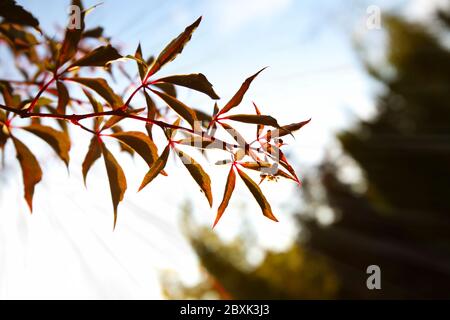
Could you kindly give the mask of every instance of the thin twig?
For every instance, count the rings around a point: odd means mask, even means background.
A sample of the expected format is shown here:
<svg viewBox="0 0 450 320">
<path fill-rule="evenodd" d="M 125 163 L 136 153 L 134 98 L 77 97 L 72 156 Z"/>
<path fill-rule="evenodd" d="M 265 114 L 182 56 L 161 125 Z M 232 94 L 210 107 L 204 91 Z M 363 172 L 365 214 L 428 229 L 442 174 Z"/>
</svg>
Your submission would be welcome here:
<svg viewBox="0 0 450 320">
<path fill-rule="evenodd" d="M 99 134 L 92 130 L 82 126 L 79 121 L 91 118 L 95 118 L 105 116 L 120 116 L 126 118 L 133 119 L 156 125 L 163 129 L 169 129 L 180 130 L 206 138 L 212 142 L 220 143 L 229 148 L 240 148 L 241 146 L 223 141 L 210 135 L 203 130 L 199 131 L 184 127 L 171 124 L 161 121 L 147 118 L 125 112 L 119 109 L 108 111 L 93 113 L 81 114 L 63 115 L 33 112 L 29 113 L 24 110 L 19 110 L 0 104 L 0 108 L 13 113 L 22 118 L 46 118 L 69 121 L 76 125 L 80 126 L 81 128 L 94 134 Z M 258 148 L 250 147 L 250 149 L 257 151 L 260 149 Z"/>
</svg>

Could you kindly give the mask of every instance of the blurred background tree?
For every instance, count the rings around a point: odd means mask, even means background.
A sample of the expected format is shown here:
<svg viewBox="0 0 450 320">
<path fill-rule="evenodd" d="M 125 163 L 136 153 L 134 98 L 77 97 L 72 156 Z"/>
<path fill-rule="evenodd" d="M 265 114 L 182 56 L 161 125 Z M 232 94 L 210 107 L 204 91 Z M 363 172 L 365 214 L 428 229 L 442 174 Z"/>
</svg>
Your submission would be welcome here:
<svg viewBox="0 0 450 320">
<path fill-rule="evenodd" d="M 201 228 L 189 224 L 185 218 L 184 225 L 192 246 L 198 256 L 202 269 L 203 280 L 196 286 L 185 286 L 172 274 L 166 272 L 163 276 L 163 286 L 165 295 L 172 299 L 295 299 L 300 297 L 307 299 L 332 298 L 336 296 L 338 285 L 336 276 L 323 257 L 304 250 L 301 246 L 294 245 L 284 252 L 267 252 L 261 262 L 254 265 L 249 258 L 249 251 L 257 245 L 255 240 L 249 232 L 229 243 L 224 243 L 209 227 Z"/>
<path fill-rule="evenodd" d="M 306 298 L 450 298 L 450 52 L 447 44 L 450 25 L 450 15 L 443 11 L 438 13 L 432 27 L 406 21 L 398 17 L 384 17 L 383 24 L 387 31 L 385 61 L 373 65 L 362 55 L 368 73 L 384 87 L 377 99 L 377 114 L 368 121 L 359 121 L 354 127 L 337 135 L 343 151 L 342 158 L 351 158 L 362 173 L 362 180 L 351 184 L 342 179 L 340 161 L 329 158 L 319 167 L 318 174 L 306 179 L 302 194 L 306 206 L 298 216 L 299 224 L 303 227 L 297 241 L 289 250 L 279 253 L 268 253 L 256 267 L 246 263 L 246 239 L 239 239 L 233 244 L 224 244 L 209 230 L 188 228 L 187 234 L 204 270 L 205 280 L 196 287 L 187 287 L 175 280 L 164 277 L 166 295 L 171 298 L 301 299 Z M 368 290 L 366 286 L 367 277 L 366 268 L 374 264 L 381 268 L 381 290 Z M 325 207 L 332 210 L 335 222 L 325 226 L 318 223 L 317 212 Z"/>
</svg>

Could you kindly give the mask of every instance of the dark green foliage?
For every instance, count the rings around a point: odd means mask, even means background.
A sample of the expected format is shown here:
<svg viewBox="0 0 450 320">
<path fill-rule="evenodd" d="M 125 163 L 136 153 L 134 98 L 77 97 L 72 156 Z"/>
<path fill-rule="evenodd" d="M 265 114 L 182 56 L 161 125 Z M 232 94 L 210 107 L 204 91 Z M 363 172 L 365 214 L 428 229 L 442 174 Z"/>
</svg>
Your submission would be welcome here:
<svg viewBox="0 0 450 320">
<path fill-rule="evenodd" d="M 450 53 L 437 39 L 426 32 L 423 26 L 409 23 L 397 18 L 392 17 L 386 20 L 389 32 L 388 61 L 395 69 L 395 77 L 383 77 L 383 71 L 371 65 L 368 70 L 384 84 L 386 91 L 378 97 L 378 115 L 368 122 L 360 122 L 356 127 L 341 134 L 339 139 L 346 154 L 354 159 L 366 178 L 367 190 L 362 193 L 354 192 L 350 186 L 343 183 L 337 178 L 338 168 L 329 162 L 322 167 L 322 184 L 326 192 L 327 203 L 338 213 L 338 221 L 326 229 L 309 222 L 309 248 L 326 256 L 338 274 L 341 281 L 340 298 L 450 298 L 450 292 L 450 124 Z M 367 278 L 366 267 L 372 264 L 380 265 L 382 273 L 382 290 L 368 291 L 364 284 Z"/>
</svg>

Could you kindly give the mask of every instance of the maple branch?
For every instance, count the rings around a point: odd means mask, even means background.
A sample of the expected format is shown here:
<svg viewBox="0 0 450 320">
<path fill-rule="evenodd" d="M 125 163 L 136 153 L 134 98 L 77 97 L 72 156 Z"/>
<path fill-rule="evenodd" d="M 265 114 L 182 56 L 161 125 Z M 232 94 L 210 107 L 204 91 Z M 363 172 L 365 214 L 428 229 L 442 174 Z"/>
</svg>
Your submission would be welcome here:
<svg viewBox="0 0 450 320">
<path fill-rule="evenodd" d="M 264 126 L 274 127 L 281 136 L 291 133 L 306 124 L 309 120 L 280 127 L 274 117 L 262 114 L 254 103 L 256 115 L 245 114 L 225 115 L 228 111 L 239 106 L 252 81 L 263 69 L 246 79 L 231 99 L 220 109 L 216 102 L 212 117 L 188 106 L 176 98 L 175 86 L 182 86 L 205 94 L 214 100 L 220 99 L 206 77 L 200 73 L 174 75 L 154 80 L 150 79 L 165 65 L 176 58 L 182 51 L 201 21 L 201 17 L 187 27 L 154 58 L 144 59 L 140 44 L 133 55 L 122 56 L 102 34 L 102 28 L 97 28 L 90 31 L 78 30 L 74 31 L 70 25 L 66 28 L 62 45 L 53 39 L 44 35 L 46 40 L 37 44 L 45 44 L 46 55 L 34 54 L 35 37 L 28 37 L 27 27 L 38 27 L 39 21 L 21 7 L 10 1 L 12 10 L 1 14 L 16 23 L 15 12 L 24 12 L 30 19 L 23 24 L 17 22 L 14 28 L 17 32 L 12 37 L 24 42 L 26 49 L 20 49 L 28 59 L 29 65 L 37 67 L 33 77 L 29 77 L 27 67 L 21 64 L 15 42 L 6 43 L 14 54 L 17 67 L 24 77 L 20 80 L 0 80 L 2 100 L 0 107 L 0 152 L 8 139 L 12 139 L 23 174 L 24 196 L 31 211 L 35 185 L 42 180 L 42 171 L 38 161 L 26 144 L 12 135 L 9 129 L 14 128 L 25 130 L 46 141 L 68 166 L 71 137 L 67 131 L 66 121 L 93 135 L 82 167 L 84 179 L 93 163 L 103 156 L 107 172 L 114 211 L 114 226 L 116 225 L 118 204 L 122 201 L 127 187 L 126 178 L 122 168 L 102 140 L 102 136 L 111 136 L 138 153 L 149 164 L 149 170 L 142 182 L 140 190 L 160 174 L 165 175 L 164 169 L 171 151 L 179 157 L 212 206 L 213 200 L 210 177 L 201 165 L 183 151 L 178 149 L 178 145 L 204 149 L 213 148 L 228 152 L 231 159 L 222 160 L 223 164 L 232 163 L 225 190 L 224 197 L 218 211 L 215 226 L 228 205 L 237 177 L 243 181 L 258 203 L 264 216 L 278 222 L 257 183 L 242 170 L 246 169 L 259 171 L 263 180 L 283 177 L 299 182 L 294 169 L 290 166 L 280 149 L 282 145 L 278 140 L 272 145 L 272 131 L 268 130 L 263 138 L 266 142 L 259 141 Z M 98 67 L 109 68 L 109 64 L 123 58 L 136 59 L 140 84 L 128 75 L 122 64 L 118 67 L 131 83 L 121 95 L 117 95 L 105 77 L 79 76 L 78 69 L 82 67 Z M 257 140 L 260 146 L 247 143 L 238 131 L 222 121 L 231 120 L 257 125 Z M 168 104 L 160 109 L 146 94 L 147 112 L 140 113 L 146 109 L 133 109 L 130 105 L 141 89 L 146 93 L 147 88 Z M 125 131 L 115 124 L 124 119 L 132 119 L 146 125 L 147 134 L 135 130 Z M 158 126 L 165 134 L 168 143 L 159 156 L 152 134 L 152 126 Z M 85 91 L 88 101 L 72 97 L 68 89 L 62 82 L 74 82 Z M 216 137 L 216 123 L 233 137 L 231 144 Z M 35 119 L 47 119 L 58 120 L 63 132 L 41 123 Z M 101 45 L 94 48 L 86 48 L 81 44 L 86 37 L 96 38 Z M 177 122 L 170 124 L 163 109 L 171 110 L 178 115 Z M 57 108 L 41 96 L 56 96 L 58 100 Z M 33 119 L 22 124 L 11 126 L 14 118 Z M 95 119 L 93 127 L 80 123 L 86 119 Z M 89 93 L 90 89 L 102 97 L 102 103 Z M 186 135 L 183 139 L 175 138 L 175 129 Z M 74 103 L 78 104 L 87 111 L 78 111 Z M 251 157 L 251 161 L 240 161 L 245 156 Z M 265 171 L 269 167 L 278 171 Z M 94 109 L 86 109 L 89 103 Z M 71 111 L 66 111 L 68 105 L 72 107 Z M 153 85 L 162 91 L 152 89 Z M 278 170 L 278 163 L 284 168 Z M 205 121 L 210 124 L 205 128 Z"/>
<path fill-rule="evenodd" d="M 22 110 L 18 110 L 14 108 L 12 108 L 2 104 L 0 104 L 0 109 L 2 109 L 9 112 L 19 115 L 23 112 Z"/>
<path fill-rule="evenodd" d="M 121 117 L 133 119 L 156 125 L 163 129 L 169 129 L 180 130 L 209 139 L 212 142 L 218 142 L 229 148 L 239 148 L 239 145 L 229 143 L 210 135 L 205 131 L 198 131 L 181 126 L 171 124 L 161 121 L 147 118 L 132 114 L 126 113 L 119 108 L 114 110 L 101 112 L 81 114 L 63 115 L 33 112 L 27 112 L 27 110 L 19 110 L 0 104 L 0 109 L 8 111 L 17 115 L 21 118 L 46 118 L 58 120 L 65 120 L 70 122 L 93 134 L 98 134 L 98 133 L 80 124 L 79 121 L 91 118 L 94 118 L 106 116 L 121 116 Z M 260 148 L 248 146 L 249 149 L 256 151 L 260 151 Z"/>
</svg>

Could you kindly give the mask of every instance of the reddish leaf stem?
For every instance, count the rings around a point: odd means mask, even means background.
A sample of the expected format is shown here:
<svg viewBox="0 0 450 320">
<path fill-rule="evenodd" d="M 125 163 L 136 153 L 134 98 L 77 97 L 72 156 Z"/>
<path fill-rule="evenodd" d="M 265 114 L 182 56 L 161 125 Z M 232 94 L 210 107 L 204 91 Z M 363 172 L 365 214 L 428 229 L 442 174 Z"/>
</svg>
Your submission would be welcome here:
<svg viewBox="0 0 450 320">
<path fill-rule="evenodd" d="M 32 112 L 40 97 L 47 89 L 57 78 L 56 74 L 55 76 L 53 76 L 51 80 L 50 80 L 44 85 L 41 88 L 33 100 L 30 106 L 30 107 L 25 110 L 27 112 Z"/>
<path fill-rule="evenodd" d="M 93 134 L 97 134 L 96 132 L 81 125 L 79 121 L 91 118 L 106 116 L 121 116 L 125 118 L 133 119 L 156 125 L 163 129 L 172 129 L 181 130 L 196 135 L 204 137 L 210 140 L 224 145 L 229 148 L 239 148 L 239 145 L 226 142 L 214 137 L 203 131 L 200 132 L 192 129 L 167 123 L 162 121 L 150 119 L 136 115 L 126 113 L 120 109 L 108 111 L 93 113 L 81 114 L 63 115 L 44 113 L 30 113 L 25 110 L 19 110 L 0 104 L 0 109 L 2 109 L 13 113 L 23 118 L 47 118 L 59 120 L 66 120 Z M 259 148 L 250 148 L 258 152 Z"/>
</svg>

